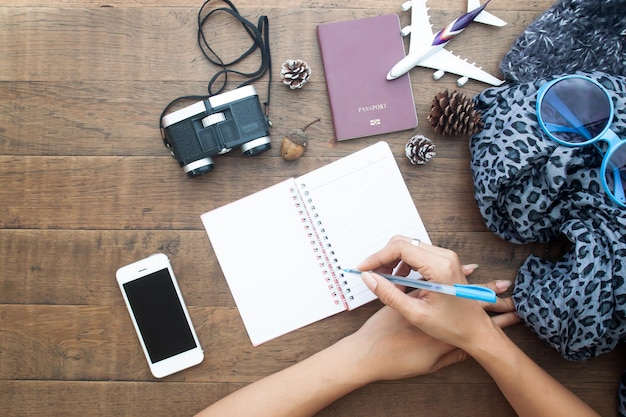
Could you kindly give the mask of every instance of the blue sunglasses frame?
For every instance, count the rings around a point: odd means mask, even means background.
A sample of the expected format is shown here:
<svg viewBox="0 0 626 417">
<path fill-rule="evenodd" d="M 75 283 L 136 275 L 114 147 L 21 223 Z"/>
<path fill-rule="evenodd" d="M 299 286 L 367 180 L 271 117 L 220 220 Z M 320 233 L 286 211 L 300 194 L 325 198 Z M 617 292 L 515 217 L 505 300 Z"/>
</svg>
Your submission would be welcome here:
<svg viewBox="0 0 626 417">
<path fill-rule="evenodd" d="M 620 147 L 626 144 L 626 139 L 621 138 L 610 128 L 615 115 L 614 105 L 608 92 L 600 83 L 588 77 L 580 75 L 567 75 L 548 82 L 540 87 L 537 93 L 536 108 L 536 114 L 540 127 L 549 138 L 562 145 L 569 147 L 581 147 L 593 144 L 603 156 L 601 168 L 601 180 L 604 190 L 611 200 L 621 207 L 626 209 L 626 196 L 624 192 L 623 183 L 619 167 L 612 166 L 611 158 Z M 609 111 L 607 118 L 606 126 L 594 137 L 578 118 L 556 94 L 550 96 L 549 103 L 571 126 L 564 126 L 543 121 L 541 107 L 547 93 L 554 85 L 569 79 L 579 79 L 591 83 L 600 89 L 606 97 Z M 588 140 L 580 142 L 568 142 L 561 139 L 552 133 L 576 133 Z M 609 169 L 612 174 L 615 193 L 611 192 L 606 176 Z M 605 152 L 598 145 L 601 141 L 607 143 L 608 148 Z"/>
</svg>

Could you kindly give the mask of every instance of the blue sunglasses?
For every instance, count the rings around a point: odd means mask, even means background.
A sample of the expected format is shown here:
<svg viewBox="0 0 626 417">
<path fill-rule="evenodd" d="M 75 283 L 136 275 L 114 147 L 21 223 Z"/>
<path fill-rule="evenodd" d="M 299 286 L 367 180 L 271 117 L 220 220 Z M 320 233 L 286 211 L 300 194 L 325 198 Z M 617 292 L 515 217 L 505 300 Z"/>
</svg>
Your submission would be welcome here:
<svg viewBox="0 0 626 417">
<path fill-rule="evenodd" d="M 617 136 L 610 128 L 614 115 L 614 107 L 608 91 L 596 81 L 588 77 L 577 75 L 568 75 L 551 81 L 545 84 L 538 90 L 536 105 L 538 122 L 543 131 L 553 140 L 560 144 L 571 147 L 580 147 L 588 145 L 594 145 L 600 153 L 604 155 L 601 167 L 601 179 L 604 189 L 613 202 L 626 209 L 626 199 L 624 187 L 626 183 L 626 146 L 626 142 Z M 607 146 L 601 147 L 601 142 L 605 142 Z"/>
</svg>

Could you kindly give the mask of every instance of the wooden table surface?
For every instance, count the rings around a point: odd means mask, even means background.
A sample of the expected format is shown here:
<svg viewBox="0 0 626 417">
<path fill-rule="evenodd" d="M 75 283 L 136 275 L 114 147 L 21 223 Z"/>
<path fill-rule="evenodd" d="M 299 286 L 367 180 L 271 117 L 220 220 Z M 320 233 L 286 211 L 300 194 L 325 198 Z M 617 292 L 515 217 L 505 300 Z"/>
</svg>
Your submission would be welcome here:
<svg viewBox="0 0 626 417">
<path fill-rule="evenodd" d="M 456 250 L 464 262 L 481 264 L 471 280 L 513 279 L 527 254 L 554 255 L 558 244 L 515 245 L 503 241 L 487 230 L 474 201 L 467 137 L 445 137 L 434 134 L 426 119 L 433 95 L 445 88 L 454 89 L 456 77 L 449 75 L 436 83 L 427 69 L 415 69 L 410 73 L 420 123 L 417 129 L 333 144 L 332 122 L 315 28 L 320 23 L 398 12 L 404 25 L 410 17 L 400 11 L 400 2 L 375 0 L 235 0 L 242 15 L 255 22 L 261 14 L 269 17 L 272 60 L 271 110 L 273 149 L 255 158 L 244 158 L 238 151 L 216 158 L 214 173 L 189 180 L 163 146 L 159 131 L 159 115 L 169 101 L 182 95 L 205 94 L 207 82 L 218 69 L 203 58 L 196 43 L 197 14 L 202 1 L 112 0 L 104 3 L 87 0 L 4 0 L 0 6 L 0 315 L 0 415 L 188 416 L 240 387 L 301 360 L 357 329 L 381 305 L 377 301 L 349 313 L 342 313 L 257 347 L 252 347 L 200 220 L 200 214 L 290 177 L 303 174 L 382 139 L 390 145 L 434 244 Z M 170 256 L 206 355 L 203 364 L 158 381 L 151 376 L 115 280 L 116 268 L 158 251 Z M 510 416 L 515 415 L 488 375 L 472 359 L 432 375 L 370 385 L 331 405 L 321 416 Z M 520 324 L 506 331 L 533 359 L 607 417 L 616 415 L 616 387 L 625 364 L 623 348 L 584 363 L 569 363 Z M 488 9 L 509 23 L 500 30 L 475 24 L 449 46 L 498 76 L 498 63 L 519 34 L 552 4 L 552 0 L 494 0 Z M 208 30 L 223 58 L 238 55 L 249 42 L 231 19 L 215 18 Z M 279 154 L 280 140 L 289 129 L 303 126 L 317 116 L 323 120 L 308 129 L 309 149 L 296 162 L 284 162 Z M 293 91 L 281 84 L 279 73 L 282 61 L 300 58 L 310 63 L 313 73 L 305 88 Z M 423 134 L 436 142 L 437 156 L 425 166 L 412 166 L 404 155 L 404 145 L 413 134 Z M 430 1 L 433 27 L 440 28 L 464 12 L 464 0 Z M 471 80 L 462 90 L 470 97 L 487 87 Z M 267 95 L 266 77 L 255 84 L 262 101 Z M 257 67 L 259 55 L 253 55 L 242 67 Z"/>
</svg>

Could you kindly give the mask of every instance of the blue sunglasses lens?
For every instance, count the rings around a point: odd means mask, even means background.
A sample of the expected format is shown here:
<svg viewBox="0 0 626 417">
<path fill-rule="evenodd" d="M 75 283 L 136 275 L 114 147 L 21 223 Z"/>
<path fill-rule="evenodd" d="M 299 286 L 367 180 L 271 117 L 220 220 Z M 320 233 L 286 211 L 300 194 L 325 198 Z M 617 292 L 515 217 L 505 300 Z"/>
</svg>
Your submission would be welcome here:
<svg viewBox="0 0 626 417">
<path fill-rule="evenodd" d="M 610 99 L 602 88 L 590 81 L 583 78 L 566 78 L 555 83 L 547 90 L 540 105 L 540 115 L 545 129 L 560 141 L 574 144 L 589 141 L 598 137 L 611 122 L 609 118 L 611 114 Z"/>
<path fill-rule="evenodd" d="M 626 207 L 626 192 L 624 188 L 626 185 L 626 146 L 624 146 L 626 142 L 622 142 L 615 150 L 611 152 L 609 159 L 606 161 L 604 171 L 604 178 L 606 182 L 607 191 L 611 194 L 612 198 L 622 207 Z"/>
</svg>

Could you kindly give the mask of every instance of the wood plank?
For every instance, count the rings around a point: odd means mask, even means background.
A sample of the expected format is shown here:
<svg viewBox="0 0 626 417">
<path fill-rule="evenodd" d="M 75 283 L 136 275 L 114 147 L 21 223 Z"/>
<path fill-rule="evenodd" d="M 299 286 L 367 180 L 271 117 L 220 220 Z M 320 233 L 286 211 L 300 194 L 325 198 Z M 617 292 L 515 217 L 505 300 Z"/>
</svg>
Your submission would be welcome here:
<svg viewBox="0 0 626 417">
<path fill-rule="evenodd" d="M 0 341 L 3 347 L 3 354 L 0 358 L 0 380 L 98 380 L 147 381 L 152 380 L 125 306 L 100 306 L 0 305 Z M 279 370 L 309 356 L 357 330 L 380 306 L 379 301 L 351 312 L 345 312 L 295 331 L 257 347 L 251 345 L 235 308 L 190 306 L 190 313 L 206 356 L 203 363 L 186 371 L 167 377 L 167 381 L 213 382 L 250 382 Z M 519 325 L 506 330 L 511 338 L 532 358 L 556 378 L 566 383 L 579 381 L 605 383 L 615 389 L 626 363 L 623 346 L 610 353 L 579 363 L 567 361 L 524 327 Z M 415 378 L 443 383 L 488 383 L 491 379 L 473 360 L 462 363 L 428 376 Z"/>
<path fill-rule="evenodd" d="M 114 279 L 116 268 L 156 252 L 166 253 L 171 259 L 188 304 L 194 306 L 234 307 L 233 301 L 206 234 L 203 230 L 194 231 L 150 230 L 111 231 L 103 230 L 0 230 L 0 254 L 13 261 L 5 263 L 2 267 L 3 278 L 0 282 L 0 303 L 109 306 L 123 304 Z M 471 277 L 472 282 L 486 282 L 493 279 L 514 279 L 516 272 L 526 257 L 532 253 L 541 256 L 547 255 L 545 245 L 516 245 L 500 241 L 492 233 L 457 232 L 432 233 L 433 244 L 454 248 L 465 263 L 480 262 L 480 267 Z"/>
<path fill-rule="evenodd" d="M 95 81 L 79 82 L 0 82 L 0 95 L 8 99 L 0 102 L 0 110 L 3 115 L 13 115 L 0 129 L 0 151 L 2 155 L 57 156 L 75 155 L 110 156 L 169 156 L 163 144 L 159 128 L 159 116 L 169 101 L 184 94 L 203 94 L 206 86 L 191 82 L 147 81 L 120 81 L 103 83 Z M 303 126 L 319 116 L 322 120 L 307 129 L 309 145 L 305 155 L 315 157 L 344 155 L 376 140 L 385 140 L 394 144 L 398 154 L 411 136 L 419 133 L 431 138 L 436 146 L 438 158 L 469 158 L 468 137 L 447 137 L 436 134 L 429 126 L 427 116 L 438 88 L 434 85 L 428 92 L 416 93 L 416 106 L 420 125 L 415 129 L 345 142 L 332 146 L 333 133 L 325 86 L 313 82 L 300 92 L 292 92 L 275 82 L 272 91 L 272 103 L 270 115 L 273 125 L 270 131 L 274 148 L 270 154 L 277 157 L 282 139 L 290 129 Z M 266 96 L 261 94 L 260 99 L 265 100 Z M 425 88 L 417 85 L 416 90 Z"/>
<path fill-rule="evenodd" d="M 98 82 L 72 83 L 58 83 L 0 82 L 0 95 L 10 99 L 0 102 L 0 113 L 15 115 L 0 130 L 0 153 L 4 156 L 18 157 L 23 156 L 147 156 L 162 157 L 162 165 L 174 177 L 179 177 L 181 172 L 163 144 L 159 128 L 159 116 L 169 100 L 186 91 L 192 91 L 181 83 L 117 82 L 104 86 Z M 273 88 L 273 103 L 291 103 L 304 111 L 291 113 L 276 111 L 270 113 L 274 127 L 270 131 L 273 149 L 254 158 L 243 158 L 239 150 L 215 158 L 215 171 L 211 176 L 220 171 L 225 164 L 239 165 L 257 159 L 276 158 L 276 177 L 302 174 L 312 166 L 309 158 L 325 158 L 317 166 L 353 152 L 378 140 L 385 140 L 391 144 L 404 172 L 427 175 L 435 169 L 437 177 L 452 170 L 441 158 L 463 159 L 457 167 L 465 174 L 469 171 L 469 137 L 444 137 L 433 132 L 426 120 L 433 96 L 416 98 L 421 125 L 417 129 L 343 142 L 339 145 L 331 146 L 333 138 L 331 117 L 325 117 L 329 112 L 326 91 L 314 86 L 307 87 L 307 95 L 294 95 L 282 88 Z M 303 126 L 318 115 L 323 119 L 306 130 L 310 142 L 302 159 L 289 163 L 279 157 L 280 143 L 289 130 Z M 436 146 L 437 156 L 425 166 L 412 166 L 404 156 L 404 146 L 410 137 L 419 133 L 431 138 Z M 316 110 L 311 114 L 304 103 L 316 102 Z M 19 166 L 24 163 L 16 159 L 11 163 Z M 6 169 L 15 169 L 13 164 Z M 227 158 L 237 158 L 233 162 Z"/>
<path fill-rule="evenodd" d="M 18 8 L 1 8 L 0 25 L 6 28 L 4 48 L 12 53 L 0 66 L 0 80 L 25 81 L 76 81 L 99 80 L 108 82 L 122 80 L 188 80 L 207 81 L 216 70 L 202 56 L 197 44 L 197 8 L 130 7 L 80 8 L 61 9 L 51 8 Z M 311 82 L 323 83 L 321 60 L 317 43 L 315 26 L 322 23 L 364 17 L 386 13 L 398 13 L 397 6 L 391 5 L 373 10 L 361 8 L 355 9 L 331 8 L 271 9 L 240 7 L 241 13 L 254 21 L 264 13 L 270 18 L 274 74 L 278 75 L 280 63 L 289 58 L 299 57 L 304 59 L 316 70 Z M 472 27 L 473 42 L 459 43 L 456 47 L 457 52 L 483 58 L 480 64 L 489 72 L 496 72 L 498 60 L 509 48 L 520 32 L 537 17 L 537 11 L 513 11 L 503 10 L 498 14 L 509 23 L 505 29 L 480 26 Z M 210 22 L 212 45 L 219 45 L 217 52 L 236 54 L 246 49 L 250 42 L 233 18 L 218 17 Z M 433 21 L 435 27 L 442 27 L 458 16 L 459 12 L 444 11 L 434 14 Z M 252 60 L 242 63 L 245 69 L 256 68 L 259 61 Z M 294 33 L 298 33 L 298 42 L 280 42 L 281 39 L 291 39 Z M 484 85 L 470 81 L 469 87 L 483 89 Z M 447 87 L 454 87 L 452 76 L 444 82 Z M 418 79 L 435 84 L 429 75 Z M 430 74 L 430 71 L 417 69 L 415 74 Z M 409 16 L 402 15 L 403 25 L 409 22 Z M 495 36 L 499 39 L 497 44 L 490 40 Z M 482 48 L 486 44 L 490 44 L 490 48 Z M 55 33 L 53 38 L 46 33 Z"/>
<path fill-rule="evenodd" d="M 214 171 L 200 178 L 189 179 L 171 157 L 74 157 L 30 157 L 0 156 L 0 169 L 4 174 L 5 186 L 0 189 L 0 200 L 10 202 L 0 209 L 0 228 L 84 229 L 93 226 L 98 229 L 201 229 L 199 216 L 205 212 L 260 190 L 292 176 L 297 176 L 336 160 L 331 156 L 302 157 L 293 165 L 267 152 L 256 157 L 249 158 L 233 154 L 216 158 Z M 484 222 L 473 199 L 473 186 L 468 160 L 439 158 L 423 167 L 412 166 L 403 155 L 404 144 L 391 143 L 405 177 L 407 185 L 429 231 L 450 230 L 451 226 L 460 231 L 485 231 Z M 366 146 L 375 140 L 364 140 L 359 146 Z M 246 168 L 247 175 L 241 175 L 242 163 Z M 428 203 L 434 200 L 438 201 L 437 206 Z"/>
<path fill-rule="evenodd" d="M 39 2 L 31 0 L 5 0 L 2 5 L 16 7 L 53 7 L 62 6 L 66 8 L 77 7 L 177 7 L 199 7 L 197 3 L 186 0 L 171 0 L 165 5 L 155 0 L 116 0 L 108 1 L 104 4 L 96 0 L 66 0 L 56 1 L 46 0 Z M 343 9 L 350 8 L 379 10 L 382 6 L 378 0 L 363 0 L 357 3 L 349 0 L 335 0 L 330 4 L 322 0 L 289 0 L 278 2 L 270 0 L 237 0 L 235 4 L 239 9 L 255 6 L 271 10 L 280 8 L 293 9 L 315 8 L 334 9 L 339 8 Z M 553 4 L 550 0 L 539 0 L 519 3 L 515 0 L 500 0 L 490 4 L 489 9 L 493 11 L 509 10 L 538 11 L 544 10 Z M 437 9 L 459 11 L 464 12 L 463 6 L 451 1 L 443 1 L 436 3 Z M 216 0 L 216 7 L 223 4 Z"/>
<path fill-rule="evenodd" d="M 87 409 L 91 414 L 132 416 L 145 414 L 146 404 L 150 404 L 150 416 L 191 415 L 235 389 L 243 384 L 217 384 L 169 383 L 137 383 L 101 382 L 97 383 L 21 382 L 0 382 L 0 387 L 10 401 L 0 405 L 0 413 L 17 417 L 45 414 L 49 415 L 62 414 L 68 417 L 83 415 Z M 432 395 L 438 393 L 453 396 L 456 400 L 451 402 L 452 412 L 463 412 L 462 404 L 468 399 L 477 400 L 474 411 L 486 416 L 496 408 L 502 417 L 514 415 L 495 387 L 489 385 L 459 384 L 454 391 L 438 384 L 421 384 L 397 387 L 389 384 L 374 384 L 348 396 L 321 412 L 317 416 L 358 415 L 404 415 L 408 409 L 426 416 L 439 409 L 438 402 L 441 397 Z M 382 401 L 370 402 L 371 397 L 380 397 Z M 136 398 L 142 398 L 146 401 L 137 402 Z M 589 391 L 595 391 L 593 385 Z M 40 400 L 46 398 L 45 403 Z"/>
<path fill-rule="evenodd" d="M 16 417 L 38 415 L 63 415 L 68 417 L 84 415 L 87 409 L 91 415 L 115 415 L 136 416 L 145 414 L 148 403 L 151 416 L 191 415 L 236 389 L 241 388 L 245 384 L 208 384 L 165 382 L 153 383 L 131 382 L 112 382 L 0 381 L 0 387 L 7 401 L 0 402 L 0 413 Z M 443 402 L 446 406 L 446 415 L 480 416 L 491 415 L 507 417 L 516 415 L 493 384 L 458 384 L 452 385 L 432 383 L 402 384 L 376 383 L 363 388 L 343 398 L 318 414 L 319 417 L 326 417 L 342 415 L 410 415 L 440 415 Z M 615 416 L 616 399 L 614 393 L 608 393 L 604 384 L 588 383 L 578 383 L 567 386 L 596 409 L 603 417 Z M 145 401 L 136 401 L 140 397 Z"/>
<path fill-rule="evenodd" d="M 14 116 L 0 128 L 0 150 L 3 155 L 26 156 L 170 156 L 163 144 L 159 128 L 159 116 L 170 100 L 184 93 L 203 93 L 190 83 L 172 82 L 116 82 L 105 85 L 92 81 L 79 83 L 0 82 L 0 94 L 8 100 L 0 102 L 0 111 Z M 415 129 L 345 142 L 331 147 L 333 132 L 325 88 L 316 85 L 306 86 L 306 94 L 293 94 L 287 89 L 274 87 L 272 93 L 273 104 L 270 114 L 273 125 L 270 131 L 274 149 L 263 155 L 279 156 L 280 142 L 290 129 L 303 126 L 318 116 L 323 119 L 306 130 L 309 142 L 305 157 L 336 157 L 345 155 L 377 140 L 385 140 L 393 144 L 398 156 L 403 155 L 403 147 L 412 135 L 419 133 L 431 138 L 436 146 L 437 158 L 469 158 L 468 137 L 446 137 L 438 135 L 430 128 L 426 119 L 435 93 L 416 97 L 420 125 Z M 300 162 L 284 163 L 285 167 L 299 166 Z M 236 150 L 231 153 L 241 159 L 240 152 Z M 217 168 L 223 157 L 215 159 Z M 406 168 L 427 168 L 411 166 L 405 162 Z"/>
<path fill-rule="evenodd" d="M 210 403 L 244 384 L 210 384 L 154 382 L 83 381 L 75 382 L 41 381 L 0 381 L 0 389 L 3 394 L 3 400 L 0 404 L 0 415 L 16 417 L 42 415 L 62 415 L 66 417 L 83 416 L 87 413 L 93 416 L 136 416 L 143 415 L 148 411 L 151 416 L 191 416 Z"/>
</svg>

